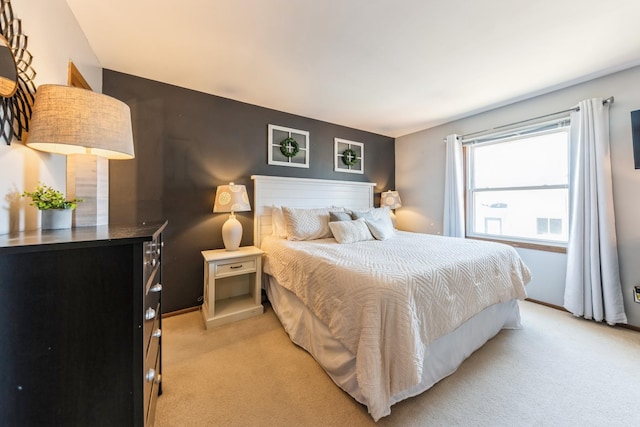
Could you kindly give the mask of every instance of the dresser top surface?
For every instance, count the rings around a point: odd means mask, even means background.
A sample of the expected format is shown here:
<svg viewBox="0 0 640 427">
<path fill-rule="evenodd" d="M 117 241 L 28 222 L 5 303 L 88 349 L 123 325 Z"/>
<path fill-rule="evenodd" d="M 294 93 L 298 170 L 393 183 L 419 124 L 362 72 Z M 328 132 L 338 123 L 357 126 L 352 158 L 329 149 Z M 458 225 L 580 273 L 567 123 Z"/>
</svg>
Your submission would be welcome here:
<svg viewBox="0 0 640 427">
<path fill-rule="evenodd" d="M 0 253 L 8 253 L 27 250 L 31 248 L 51 248 L 55 245 L 65 247 L 70 245 L 74 246 L 119 244 L 130 242 L 150 240 L 154 238 L 164 230 L 167 224 L 166 220 L 165 222 L 144 223 L 135 225 L 108 225 L 92 227 L 80 227 L 58 230 L 32 230 L 0 235 Z"/>
</svg>

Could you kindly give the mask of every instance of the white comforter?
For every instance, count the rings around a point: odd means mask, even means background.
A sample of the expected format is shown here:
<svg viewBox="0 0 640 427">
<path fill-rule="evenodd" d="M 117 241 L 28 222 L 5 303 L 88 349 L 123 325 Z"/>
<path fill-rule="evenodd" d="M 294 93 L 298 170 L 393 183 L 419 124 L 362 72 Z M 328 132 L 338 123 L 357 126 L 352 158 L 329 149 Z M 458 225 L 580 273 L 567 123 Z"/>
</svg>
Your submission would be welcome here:
<svg viewBox="0 0 640 427">
<path fill-rule="evenodd" d="M 356 356 L 356 370 L 358 382 L 370 414 L 376 420 L 390 413 L 390 396 L 414 386 L 421 380 L 427 345 L 439 337 L 453 331 L 464 322 L 490 305 L 526 296 L 524 285 L 530 280 L 530 272 L 512 247 L 495 243 L 402 232 L 397 232 L 393 238 L 385 241 L 368 241 L 342 245 L 331 239 L 297 242 L 271 237 L 263 239 L 262 248 L 267 253 L 269 272 L 281 285 L 293 292 L 329 329 L 334 336 Z"/>
</svg>

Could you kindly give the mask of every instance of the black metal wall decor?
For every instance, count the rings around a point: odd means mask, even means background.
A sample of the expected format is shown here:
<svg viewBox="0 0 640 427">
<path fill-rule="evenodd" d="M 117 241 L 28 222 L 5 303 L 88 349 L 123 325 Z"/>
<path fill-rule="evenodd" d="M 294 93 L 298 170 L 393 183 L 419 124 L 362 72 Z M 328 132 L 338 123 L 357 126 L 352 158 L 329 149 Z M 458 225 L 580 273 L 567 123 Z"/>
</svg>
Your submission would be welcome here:
<svg viewBox="0 0 640 427">
<path fill-rule="evenodd" d="M 15 17 L 9 0 L 0 0 L 0 138 L 9 146 L 14 135 L 18 140 L 22 140 L 23 132 L 27 132 L 36 90 L 33 80 L 36 74 L 32 66 L 33 57 L 27 49 L 27 36 L 22 34 L 21 21 Z"/>
</svg>

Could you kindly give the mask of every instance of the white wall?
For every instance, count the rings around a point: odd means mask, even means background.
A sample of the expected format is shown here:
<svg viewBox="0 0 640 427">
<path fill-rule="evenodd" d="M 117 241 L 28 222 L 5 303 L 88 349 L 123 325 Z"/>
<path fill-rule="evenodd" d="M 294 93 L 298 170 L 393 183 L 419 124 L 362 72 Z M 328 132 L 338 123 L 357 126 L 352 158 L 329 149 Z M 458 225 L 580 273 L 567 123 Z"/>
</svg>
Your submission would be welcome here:
<svg viewBox="0 0 640 427">
<path fill-rule="evenodd" d="M 398 228 L 434 234 L 440 234 L 442 229 L 445 150 L 443 138 L 452 133 L 462 134 L 474 132 L 570 108 L 583 99 L 614 96 L 616 100 L 610 109 L 610 121 L 611 153 L 616 221 L 622 287 L 629 324 L 640 327 L 640 304 L 633 303 L 632 287 L 640 283 L 640 170 L 634 170 L 633 157 L 630 112 L 640 109 L 640 67 L 636 67 L 587 82 L 504 107 L 405 136 L 396 139 L 396 189 L 400 191 L 403 207 L 397 211 Z M 564 277 L 566 269 L 565 255 L 529 250 L 517 249 L 532 271 L 534 278 L 528 289 L 530 297 L 561 306 L 564 292 Z"/>
<path fill-rule="evenodd" d="M 69 60 L 73 61 L 94 91 L 102 92 L 102 69 L 65 0 L 13 0 L 11 3 L 15 17 L 22 21 L 22 31 L 28 38 L 27 50 L 33 55 L 32 66 L 37 73 L 34 82 L 36 87 L 42 84 L 67 84 L 67 73 Z M 28 199 L 24 199 L 19 196 L 24 190 L 31 190 L 40 180 L 64 192 L 66 185 L 65 178 L 66 160 L 64 156 L 38 152 L 25 147 L 21 142 L 14 139 L 10 147 L 0 142 L 0 235 L 12 231 L 37 228 L 39 224 L 39 212 L 33 207 L 28 206 Z"/>
</svg>

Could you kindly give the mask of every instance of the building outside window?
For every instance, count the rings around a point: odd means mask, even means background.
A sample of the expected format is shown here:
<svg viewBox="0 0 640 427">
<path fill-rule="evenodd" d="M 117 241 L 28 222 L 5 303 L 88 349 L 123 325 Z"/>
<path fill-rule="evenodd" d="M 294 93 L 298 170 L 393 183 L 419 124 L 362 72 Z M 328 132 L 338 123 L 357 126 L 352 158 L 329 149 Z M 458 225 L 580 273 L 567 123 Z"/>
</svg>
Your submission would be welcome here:
<svg viewBox="0 0 640 427">
<path fill-rule="evenodd" d="M 569 185 L 569 129 L 567 120 L 542 129 L 513 131 L 508 135 L 493 139 L 486 139 L 467 147 L 467 236 L 472 237 L 481 237 L 500 240 L 518 241 L 548 245 L 566 246 L 568 237 Z"/>
</svg>

